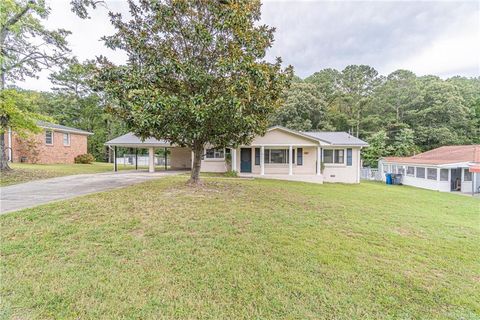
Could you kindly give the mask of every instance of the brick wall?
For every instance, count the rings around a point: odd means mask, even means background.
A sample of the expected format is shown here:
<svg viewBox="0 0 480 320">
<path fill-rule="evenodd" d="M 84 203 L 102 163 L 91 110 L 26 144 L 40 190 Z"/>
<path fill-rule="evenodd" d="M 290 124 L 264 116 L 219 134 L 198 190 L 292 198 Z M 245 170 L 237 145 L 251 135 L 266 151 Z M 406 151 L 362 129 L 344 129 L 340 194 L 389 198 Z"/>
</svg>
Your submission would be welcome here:
<svg viewBox="0 0 480 320">
<path fill-rule="evenodd" d="M 28 163 L 34 162 L 34 152 L 31 145 L 26 141 L 30 139 L 38 152 L 36 163 L 46 164 L 61 163 L 74 163 L 74 158 L 78 155 L 87 153 L 87 136 L 78 134 L 70 133 L 70 146 L 64 146 L 63 139 L 63 132 L 53 132 L 53 144 L 48 146 L 45 142 L 45 130 L 43 132 L 32 136 L 26 139 L 23 139 L 12 133 L 12 157 L 13 162 L 20 162 L 22 157 L 26 157 Z"/>
</svg>

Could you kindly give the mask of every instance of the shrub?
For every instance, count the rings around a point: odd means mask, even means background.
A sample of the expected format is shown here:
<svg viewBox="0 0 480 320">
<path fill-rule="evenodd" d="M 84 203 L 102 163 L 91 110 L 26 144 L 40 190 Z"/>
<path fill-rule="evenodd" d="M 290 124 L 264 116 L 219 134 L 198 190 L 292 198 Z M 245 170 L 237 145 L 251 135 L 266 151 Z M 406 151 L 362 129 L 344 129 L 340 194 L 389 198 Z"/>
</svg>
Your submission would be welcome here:
<svg viewBox="0 0 480 320">
<path fill-rule="evenodd" d="M 231 170 L 227 170 L 229 171 L 225 172 L 225 176 L 228 177 L 236 177 L 238 176 L 236 171 Z"/>
<path fill-rule="evenodd" d="M 95 161 L 95 157 L 91 154 L 87 153 L 85 154 L 79 155 L 75 157 L 74 162 L 77 164 L 90 164 Z"/>
</svg>

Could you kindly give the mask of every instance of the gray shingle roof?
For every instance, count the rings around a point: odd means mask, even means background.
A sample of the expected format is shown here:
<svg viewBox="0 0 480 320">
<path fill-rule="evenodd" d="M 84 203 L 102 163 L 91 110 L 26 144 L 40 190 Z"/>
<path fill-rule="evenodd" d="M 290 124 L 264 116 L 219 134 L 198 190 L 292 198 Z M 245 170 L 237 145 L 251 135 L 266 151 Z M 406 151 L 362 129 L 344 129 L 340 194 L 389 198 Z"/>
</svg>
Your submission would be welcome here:
<svg viewBox="0 0 480 320">
<path fill-rule="evenodd" d="M 37 121 L 37 125 L 40 127 L 47 129 L 51 129 L 55 131 L 66 132 L 85 135 L 93 135 L 93 133 L 83 130 L 71 127 L 55 124 L 49 122 L 41 121 Z"/>
<path fill-rule="evenodd" d="M 349 134 L 345 132 L 325 132 L 319 131 L 321 132 L 300 132 L 306 135 L 334 145 L 345 146 L 368 146 L 368 143 Z"/>
<path fill-rule="evenodd" d="M 137 136 L 130 132 L 124 135 L 115 138 L 105 143 L 105 145 L 115 146 L 136 147 L 167 147 L 172 146 L 168 140 L 158 140 L 154 138 L 148 138 L 143 141 Z"/>
</svg>

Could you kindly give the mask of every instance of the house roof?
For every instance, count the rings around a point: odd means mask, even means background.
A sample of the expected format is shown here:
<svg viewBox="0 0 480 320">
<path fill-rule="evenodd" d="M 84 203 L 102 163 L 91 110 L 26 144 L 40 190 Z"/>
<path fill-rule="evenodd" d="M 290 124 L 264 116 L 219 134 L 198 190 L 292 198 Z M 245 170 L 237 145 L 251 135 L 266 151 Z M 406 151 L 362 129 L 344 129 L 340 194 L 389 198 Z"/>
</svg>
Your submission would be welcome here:
<svg viewBox="0 0 480 320">
<path fill-rule="evenodd" d="M 47 129 L 51 129 L 55 131 L 65 132 L 78 134 L 83 135 L 94 135 L 92 134 L 94 133 L 83 130 L 71 127 L 55 124 L 49 122 L 41 121 L 37 121 L 37 125 L 42 128 Z"/>
<path fill-rule="evenodd" d="M 368 146 L 368 143 L 345 132 L 335 132 L 317 131 L 315 132 L 300 132 L 303 134 L 314 138 L 328 143 L 332 145 L 345 146 Z"/>
<path fill-rule="evenodd" d="M 301 132 L 279 126 L 275 126 L 268 129 L 268 131 L 278 129 L 286 131 L 314 141 L 324 142 L 333 146 L 369 146 L 366 142 L 355 137 L 345 132 Z M 142 141 L 143 140 L 131 132 L 106 142 L 105 145 L 113 146 L 136 147 L 169 147 L 173 145 L 169 141 L 162 139 L 158 140 L 153 138 L 148 138 Z"/>
<path fill-rule="evenodd" d="M 105 143 L 105 145 L 113 146 L 136 147 L 170 147 L 171 145 L 170 141 L 162 139 L 158 140 L 154 138 L 148 138 L 144 140 L 130 132 L 124 135 L 115 138 Z"/>
<path fill-rule="evenodd" d="M 459 145 L 455 146 L 445 146 L 428 151 L 411 157 L 388 157 L 382 158 L 388 162 L 408 163 L 417 164 L 426 164 L 441 165 L 455 163 L 471 162 L 476 163 L 480 163 L 480 145 Z"/>
</svg>

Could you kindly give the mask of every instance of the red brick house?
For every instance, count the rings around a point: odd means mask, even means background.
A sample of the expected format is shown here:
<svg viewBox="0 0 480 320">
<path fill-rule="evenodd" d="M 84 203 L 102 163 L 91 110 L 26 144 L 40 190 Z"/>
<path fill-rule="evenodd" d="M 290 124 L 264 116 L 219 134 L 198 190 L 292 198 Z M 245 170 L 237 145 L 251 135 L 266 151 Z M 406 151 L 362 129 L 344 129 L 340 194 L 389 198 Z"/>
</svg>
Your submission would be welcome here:
<svg viewBox="0 0 480 320">
<path fill-rule="evenodd" d="M 36 124 L 44 130 L 41 133 L 35 134 L 27 138 L 21 138 L 13 132 L 8 132 L 6 144 L 7 152 L 9 160 L 13 162 L 21 162 L 45 164 L 64 163 L 74 163 L 74 158 L 79 155 L 87 153 L 87 137 L 93 133 L 70 127 L 40 121 Z"/>
</svg>

